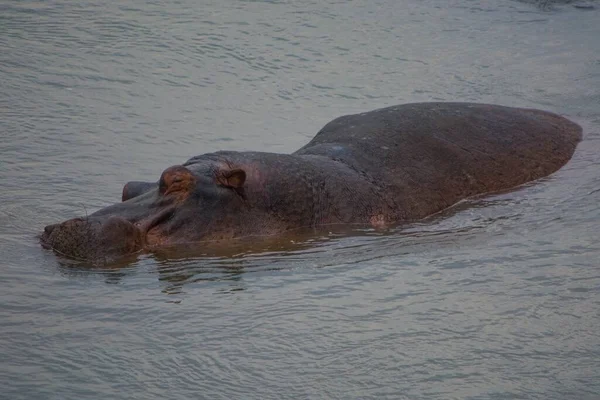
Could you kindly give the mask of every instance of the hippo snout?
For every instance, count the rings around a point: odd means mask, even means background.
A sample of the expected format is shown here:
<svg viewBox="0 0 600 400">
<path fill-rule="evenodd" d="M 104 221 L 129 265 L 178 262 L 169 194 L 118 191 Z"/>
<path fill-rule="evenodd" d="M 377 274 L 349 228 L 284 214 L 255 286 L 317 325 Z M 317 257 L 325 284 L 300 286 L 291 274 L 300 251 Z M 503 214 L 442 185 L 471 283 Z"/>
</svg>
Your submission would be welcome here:
<svg viewBox="0 0 600 400">
<path fill-rule="evenodd" d="M 122 217 L 111 216 L 104 220 L 89 218 L 77 218 L 66 221 L 60 224 L 47 225 L 41 237 L 42 245 L 64 256 L 80 260 L 112 260 L 119 256 L 134 253 L 142 249 L 144 243 L 142 231 L 135 225 Z"/>
</svg>

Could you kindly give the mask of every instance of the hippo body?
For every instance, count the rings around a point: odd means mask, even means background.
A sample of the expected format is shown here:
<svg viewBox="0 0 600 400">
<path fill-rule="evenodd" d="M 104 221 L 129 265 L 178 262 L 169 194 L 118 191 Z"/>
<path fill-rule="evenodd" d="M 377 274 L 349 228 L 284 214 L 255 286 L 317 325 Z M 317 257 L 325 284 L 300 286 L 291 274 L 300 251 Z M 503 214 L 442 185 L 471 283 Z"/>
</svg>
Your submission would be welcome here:
<svg viewBox="0 0 600 400">
<path fill-rule="evenodd" d="M 297 229 L 349 224 L 382 227 L 423 218 L 474 195 L 508 189 L 553 173 L 570 159 L 581 137 L 581 127 L 558 115 L 543 111 L 482 104 L 460 103 L 418 103 L 389 107 L 365 113 L 340 117 L 327 124 L 308 144 L 292 154 L 222 151 L 193 157 L 185 163 L 165 170 L 157 182 L 131 182 L 123 188 L 122 202 L 102 209 L 85 218 L 76 218 L 60 224 L 47 226 L 41 237 L 42 244 L 72 258 L 105 261 L 122 255 L 173 244 L 188 244 L 196 246 L 224 245 L 236 238 L 272 236 Z"/>
</svg>

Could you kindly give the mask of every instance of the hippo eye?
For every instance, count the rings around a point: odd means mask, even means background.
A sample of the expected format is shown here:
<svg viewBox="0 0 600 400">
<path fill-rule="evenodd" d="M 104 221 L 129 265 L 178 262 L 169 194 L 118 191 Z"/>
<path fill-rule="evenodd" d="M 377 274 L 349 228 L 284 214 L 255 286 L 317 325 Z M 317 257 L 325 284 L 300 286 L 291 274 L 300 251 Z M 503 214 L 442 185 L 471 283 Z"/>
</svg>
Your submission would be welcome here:
<svg viewBox="0 0 600 400">
<path fill-rule="evenodd" d="M 176 192 L 189 193 L 191 189 L 195 184 L 195 179 L 192 173 L 186 168 L 182 166 L 174 166 L 165 170 L 161 176 L 159 186 L 159 190 L 161 194 L 165 195 Z"/>
</svg>

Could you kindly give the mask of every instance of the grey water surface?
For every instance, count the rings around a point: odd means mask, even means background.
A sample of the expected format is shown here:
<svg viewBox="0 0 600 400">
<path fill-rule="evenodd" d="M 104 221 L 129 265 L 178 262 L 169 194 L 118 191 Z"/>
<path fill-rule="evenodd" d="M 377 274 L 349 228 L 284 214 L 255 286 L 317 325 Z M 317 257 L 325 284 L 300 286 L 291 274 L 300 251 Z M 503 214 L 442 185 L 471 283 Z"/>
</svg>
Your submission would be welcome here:
<svg viewBox="0 0 600 400">
<path fill-rule="evenodd" d="M 216 1 L 0 1 L 0 399 L 600 399 L 600 3 L 494 0 Z M 119 200 L 122 185 L 130 180 L 157 180 L 162 170 L 195 155 L 220 149 L 292 152 L 304 144 L 326 123 L 337 116 L 406 102 L 443 100 L 484 102 L 545 109 L 566 115 L 583 124 L 585 136 L 572 161 L 555 175 L 514 191 L 470 200 L 424 221 L 387 232 L 362 231 L 346 237 L 333 233 L 227 257 L 186 254 L 147 254 L 118 267 L 93 269 L 72 265 L 40 247 L 36 237 L 45 225 L 89 213 Z"/>
</svg>

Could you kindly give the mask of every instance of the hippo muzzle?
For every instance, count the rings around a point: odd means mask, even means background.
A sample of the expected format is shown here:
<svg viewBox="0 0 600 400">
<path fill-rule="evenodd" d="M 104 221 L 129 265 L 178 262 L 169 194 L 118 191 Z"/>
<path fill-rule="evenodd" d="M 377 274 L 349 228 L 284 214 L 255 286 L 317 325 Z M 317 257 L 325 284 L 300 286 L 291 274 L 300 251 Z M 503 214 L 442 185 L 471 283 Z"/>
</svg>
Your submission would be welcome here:
<svg viewBox="0 0 600 400">
<path fill-rule="evenodd" d="M 118 256 L 139 252 L 144 246 L 144 233 L 140 227 L 119 216 L 111 216 L 104 221 L 93 218 L 77 218 L 66 221 L 60 224 L 46 226 L 41 237 L 41 242 L 44 247 L 49 248 L 60 254 L 79 260 L 111 260 Z"/>
</svg>

